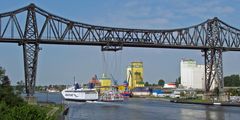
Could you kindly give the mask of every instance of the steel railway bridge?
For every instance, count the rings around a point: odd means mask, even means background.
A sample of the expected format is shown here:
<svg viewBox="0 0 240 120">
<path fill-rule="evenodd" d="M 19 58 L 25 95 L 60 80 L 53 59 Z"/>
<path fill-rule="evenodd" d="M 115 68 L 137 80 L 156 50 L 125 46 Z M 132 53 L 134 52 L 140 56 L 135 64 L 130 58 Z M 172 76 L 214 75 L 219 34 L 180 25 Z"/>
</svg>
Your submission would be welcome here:
<svg viewBox="0 0 240 120">
<path fill-rule="evenodd" d="M 50 13 L 40 8 L 33 4 L 28 5 L 28 6 L 12 11 L 4 13 L 0 13 L 0 42 L 4 43 L 16 43 L 23 47 L 25 82 L 26 94 L 33 97 L 36 80 L 38 57 L 40 48 L 39 45 L 42 44 L 69 45 L 84 45 L 101 46 L 103 51 L 115 51 L 122 50 L 123 47 L 136 47 L 159 48 L 190 49 L 196 49 L 204 52 L 205 62 L 205 91 L 209 92 L 214 80 L 216 82 L 220 91 L 222 91 L 224 86 L 223 79 L 223 68 L 222 55 L 223 51 L 240 51 L 240 30 L 231 26 L 230 26 L 217 18 L 209 19 L 197 25 L 178 29 L 162 30 L 118 28 L 109 27 L 92 25 L 73 21 Z"/>
</svg>

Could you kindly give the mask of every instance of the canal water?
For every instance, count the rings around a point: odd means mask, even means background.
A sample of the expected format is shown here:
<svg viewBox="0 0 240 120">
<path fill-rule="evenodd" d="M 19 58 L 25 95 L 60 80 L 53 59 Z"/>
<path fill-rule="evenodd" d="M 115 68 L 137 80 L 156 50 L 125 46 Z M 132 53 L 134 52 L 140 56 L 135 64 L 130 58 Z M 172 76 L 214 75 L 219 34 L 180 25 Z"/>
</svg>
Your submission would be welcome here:
<svg viewBox="0 0 240 120">
<path fill-rule="evenodd" d="M 46 93 L 37 93 L 36 95 L 39 101 L 45 101 L 68 104 L 69 108 L 69 112 L 67 117 L 66 115 L 66 120 L 240 120 L 240 107 L 215 106 L 201 105 L 187 104 L 171 103 L 169 102 L 150 99 L 140 98 L 135 98 L 129 99 L 124 102 L 115 102 L 111 103 L 97 102 L 80 102 L 64 101 L 60 93 L 52 93 L 47 95 Z"/>
</svg>

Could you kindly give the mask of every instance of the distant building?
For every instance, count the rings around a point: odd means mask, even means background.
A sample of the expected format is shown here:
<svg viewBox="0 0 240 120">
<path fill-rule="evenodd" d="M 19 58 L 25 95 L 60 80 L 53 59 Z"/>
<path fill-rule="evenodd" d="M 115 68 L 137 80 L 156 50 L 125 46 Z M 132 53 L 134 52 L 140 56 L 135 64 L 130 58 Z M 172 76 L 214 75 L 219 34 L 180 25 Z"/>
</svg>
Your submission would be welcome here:
<svg viewBox="0 0 240 120">
<path fill-rule="evenodd" d="M 94 77 L 93 76 L 91 80 L 89 80 L 89 84 L 90 88 L 92 88 L 96 87 L 96 88 L 100 87 L 100 84 L 101 86 L 99 79 L 98 81 L 96 74 Z"/>
<path fill-rule="evenodd" d="M 132 63 L 128 66 L 127 71 L 127 80 L 129 88 L 132 89 L 136 87 L 144 87 L 143 76 L 143 63 L 141 62 L 130 62 Z"/>
<path fill-rule="evenodd" d="M 132 89 L 132 92 L 133 96 L 149 96 L 151 94 L 151 90 L 150 92 L 149 88 L 145 87 L 136 87 Z"/>
<path fill-rule="evenodd" d="M 164 84 L 163 88 L 174 88 L 172 89 L 176 88 L 176 83 L 166 83 L 168 84 Z"/>
<path fill-rule="evenodd" d="M 185 87 L 185 88 L 202 89 L 204 90 L 205 88 L 205 66 L 203 65 L 197 65 L 196 61 L 191 59 L 183 59 L 182 58 L 180 67 L 181 77 L 181 85 Z"/>
</svg>

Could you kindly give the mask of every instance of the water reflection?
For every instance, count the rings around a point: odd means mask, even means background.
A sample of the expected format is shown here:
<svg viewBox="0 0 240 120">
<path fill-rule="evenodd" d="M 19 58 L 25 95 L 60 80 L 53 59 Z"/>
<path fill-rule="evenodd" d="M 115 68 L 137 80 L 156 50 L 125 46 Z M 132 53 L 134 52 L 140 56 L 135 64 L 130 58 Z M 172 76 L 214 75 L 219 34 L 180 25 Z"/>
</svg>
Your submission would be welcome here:
<svg viewBox="0 0 240 120">
<path fill-rule="evenodd" d="M 224 111 L 223 107 L 219 106 L 212 106 L 214 107 L 210 106 L 206 106 L 206 110 L 205 111 L 206 115 L 206 119 L 211 120 L 225 120 Z"/>
<path fill-rule="evenodd" d="M 205 109 L 196 110 L 195 108 L 195 110 L 191 109 L 180 109 L 181 112 L 181 116 L 180 114 L 182 120 L 190 120 L 194 119 L 201 120 L 225 120 L 224 111 L 223 107 L 219 106 L 205 106 L 204 105 Z"/>
</svg>

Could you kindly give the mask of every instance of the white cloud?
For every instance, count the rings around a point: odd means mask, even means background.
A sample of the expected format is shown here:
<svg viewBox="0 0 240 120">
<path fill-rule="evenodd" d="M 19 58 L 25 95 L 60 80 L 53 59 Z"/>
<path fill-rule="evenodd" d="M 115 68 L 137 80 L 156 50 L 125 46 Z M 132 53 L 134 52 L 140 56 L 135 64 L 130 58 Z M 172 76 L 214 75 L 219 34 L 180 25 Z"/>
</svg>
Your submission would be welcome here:
<svg viewBox="0 0 240 120">
<path fill-rule="evenodd" d="M 218 6 L 220 7 L 215 7 L 214 10 L 217 14 L 217 12 L 221 14 L 226 14 L 235 12 L 235 9 L 233 7 L 227 6 L 221 6 L 223 7 Z"/>
<path fill-rule="evenodd" d="M 230 6 L 227 5 L 219 1 L 207 1 L 209 2 L 196 3 L 192 5 L 186 4 L 188 3 L 182 4 L 182 8 L 184 8 L 180 11 L 183 15 L 184 14 L 197 17 L 204 18 L 208 17 L 217 16 L 221 15 L 228 14 L 235 12 L 235 11 L 234 7 Z"/>
<path fill-rule="evenodd" d="M 230 14 L 235 12 L 235 8 L 231 6 L 220 1 L 201 1 L 203 2 L 195 1 L 188 2 L 184 1 L 180 2 L 176 0 L 177 1 L 154 1 L 144 0 L 140 2 L 139 0 L 131 0 L 116 6 L 114 9 L 110 9 L 102 19 L 97 19 L 95 23 L 108 26 L 119 27 L 141 28 L 146 29 L 144 28 L 153 29 L 169 29 L 189 26 L 193 24 L 197 24 L 202 21 L 216 16 L 219 17 Z"/>
<path fill-rule="evenodd" d="M 164 27 L 167 28 L 171 20 L 175 16 L 174 13 L 170 10 L 163 8 L 165 7 L 158 6 L 162 4 L 157 3 L 159 2 L 153 1 L 143 1 L 139 2 L 138 0 L 136 1 L 130 1 L 123 4 L 125 5 L 118 6 L 107 14 L 106 16 L 102 18 L 101 23 L 102 24 L 104 24 L 108 26 L 123 27 L 137 28 L 148 29 L 159 29 Z"/>
</svg>

